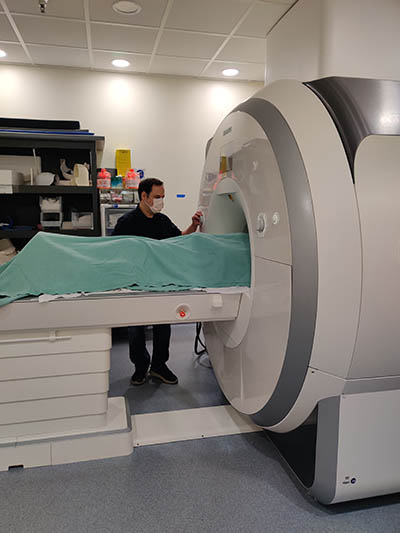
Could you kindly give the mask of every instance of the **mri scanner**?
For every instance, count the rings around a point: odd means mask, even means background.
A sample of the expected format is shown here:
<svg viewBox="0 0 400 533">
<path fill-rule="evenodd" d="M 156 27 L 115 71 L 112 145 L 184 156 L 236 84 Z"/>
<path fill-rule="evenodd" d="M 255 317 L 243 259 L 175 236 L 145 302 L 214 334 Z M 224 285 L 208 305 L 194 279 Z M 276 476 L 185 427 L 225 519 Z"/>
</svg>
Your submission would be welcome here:
<svg viewBox="0 0 400 533">
<path fill-rule="evenodd" d="M 111 326 L 202 321 L 206 343 L 219 384 L 232 405 L 266 430 L 313 497 L 326 504 L 400 491 L 400 425 L 398 421 L 400 404 L 400 88 L 399 82 L 342 78 L 328 78 L 304 84 L 289 80 L 274 82 L 240 105 L 225 118 L 209 142 L 198 204 L 204 215 L 203 231 L 216 234 L 248 231 L 252 257 L 251 290 L 226 293 L 195 291 L 179 294 L 133 294 L 89 295 L 74 299 L 40 303 L 35 299 L 22 300 L 0 309 L 0 468 L 56 464 L 132 453 L 132 428 L 124 398 L 107 398 Z"/>
</svg>

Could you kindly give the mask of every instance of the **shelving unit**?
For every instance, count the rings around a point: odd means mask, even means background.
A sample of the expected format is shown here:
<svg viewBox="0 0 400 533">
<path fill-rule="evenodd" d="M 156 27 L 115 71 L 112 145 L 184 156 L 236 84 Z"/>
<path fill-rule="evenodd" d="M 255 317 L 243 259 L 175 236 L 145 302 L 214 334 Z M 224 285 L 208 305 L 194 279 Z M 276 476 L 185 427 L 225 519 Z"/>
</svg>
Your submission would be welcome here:
<svg viewBox="0 0 400 533">
<path fill-rule="evenodd" d="M 56 195 L 65 194 L 93 194 L 93 186 L 65 186 L 61 185 L 47 186 L 23 185 L 12 185 L 13 194 L 52 194 Z"/>
<path fill-rule="evenodd" d="M 63 207 L 64 221 L 71 221 L 71 211 L 93 212 L 93 229 L 78 228 L 74 229 L 46 228 L 41 231 L 71 235 L 92 236 L 97 236 L 101 235 L 99 198 L 96 181 L 97 155 L 102 152 L 104 145 L 104 137 L 91 135 L 56 134 L 16 133 L 0 132 L 0 157 L 5 156 L 33 156 L 33 149 L 41 161 L 41 171 L 60 175 L 60 159 L 64 158 L 71 169 L 76 162 L 82 164 L 86 162 L 90 164 L 89 178 L 91 182 L 91 186 L 53 185 L 49 186 L 31 185 L 12 185 L 12 193 L 8 194 L 0 193 L 0 222 L 6 222 L 11 219 L 16 229 L 0 230 L 0 238 L 9 238 L 17 248 L 21 248 L 39 231 L 40 215 L 39 196 L 53 197 L 58 196 L 63 196 Z"/>
</svg>

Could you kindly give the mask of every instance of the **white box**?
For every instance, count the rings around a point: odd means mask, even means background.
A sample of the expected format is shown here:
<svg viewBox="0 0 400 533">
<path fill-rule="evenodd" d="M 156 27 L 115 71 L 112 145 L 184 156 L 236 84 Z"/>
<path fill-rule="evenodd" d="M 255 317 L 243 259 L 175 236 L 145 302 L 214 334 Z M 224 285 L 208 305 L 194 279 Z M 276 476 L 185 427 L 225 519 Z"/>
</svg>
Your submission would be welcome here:
<svg viewBox="0 0 400 533">
<path fill-rule="evenodd" d="M 25 183 L 30 183 L 31 179 L 31 172 L 35 176 L 41 173 L 41 159 L 39 156 L 33 157 L 35 156 L 9 155 L 0 155 L 0 169 L 5 170 L 14 170 L 23 174 Z"/>
<path fill-rule="evenodd" d="M 71 218 L 72 225 L 74 228 L 89 229 L 93 229 L 93 213 L 91 212 L 85 212 L 77 213 L 73 212 Z"/>
<path fill-rule="evenodd" d="M 23 173 L 15 171 L 16 170 L 10 170 L 0 169 L 0 185 L 14 185 L 23 184 L 24 180 L 24 176 Z"/>
</svg>

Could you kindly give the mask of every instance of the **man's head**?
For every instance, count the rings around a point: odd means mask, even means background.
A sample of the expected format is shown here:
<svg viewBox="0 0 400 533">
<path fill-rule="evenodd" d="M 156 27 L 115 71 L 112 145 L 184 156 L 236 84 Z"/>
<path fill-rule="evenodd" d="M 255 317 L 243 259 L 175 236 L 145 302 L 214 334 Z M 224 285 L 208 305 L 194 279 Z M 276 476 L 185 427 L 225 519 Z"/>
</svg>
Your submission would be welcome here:
<svg viewBox="0 0 400 533">
<path fill-rule="evenodd" d="M 163 199 L 165 196 L 165 192 L 164 187 L 162 181 L 156 178 L 148 178 L 141 181 L 138 188 L 139 198 L 142 204 L 142 206 L 143 202 L 152 213 L 160 212 L 163 207 Z"/>
</svg>

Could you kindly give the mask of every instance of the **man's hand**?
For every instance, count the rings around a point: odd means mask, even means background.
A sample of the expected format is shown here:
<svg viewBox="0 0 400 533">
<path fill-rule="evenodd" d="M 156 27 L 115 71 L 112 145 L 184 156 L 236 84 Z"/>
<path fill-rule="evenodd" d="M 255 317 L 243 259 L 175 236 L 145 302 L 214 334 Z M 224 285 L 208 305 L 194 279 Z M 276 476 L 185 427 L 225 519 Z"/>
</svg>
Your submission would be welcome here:
<svg viewBox="0 0 400 533">
<path fill-rule="evenodd" d="M 196 211 L 196 212 L 192 217 L 192 223 L 186 230 L 182 232 L 182 235 L 187 235 L 192 233 L 195 232 L 201 223 L 202 212 L 200 211 Z"/>
<path fill-rule="evenodd" d="M 197 228 L 201 223 L 201 219 L 202 215 L 203 215 L 201 211 L 196 211 L 196 212 L 192 217 L 192 226 L 194 226 L 196 230 Z"/>
</svg>

